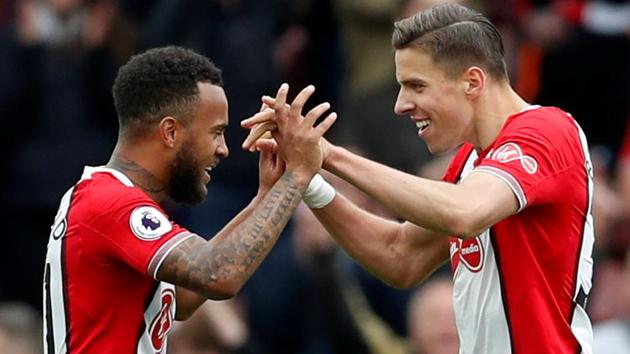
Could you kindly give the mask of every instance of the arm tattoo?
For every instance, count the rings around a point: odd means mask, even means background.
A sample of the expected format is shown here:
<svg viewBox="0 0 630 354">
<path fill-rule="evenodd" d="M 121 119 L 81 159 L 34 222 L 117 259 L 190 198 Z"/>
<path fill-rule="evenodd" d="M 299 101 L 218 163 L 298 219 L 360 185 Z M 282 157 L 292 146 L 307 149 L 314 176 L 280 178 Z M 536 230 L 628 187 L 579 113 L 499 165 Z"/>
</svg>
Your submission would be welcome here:
<svg viewBox="0 0 630 354">
<path fill-rule="evenodd" d="M 220 298 L 227 294 L 232 294 L 242 286 L 258 267 L 274 245 L 301 199 L 305 186 L 298 186 L 293 175 L 287 171 L 252 212 L 234 231 L 220 237 L 216 237 L 208 242 L 199 237 L 190 238 L 171 251 L 162 264 L 158 272 L 158 278 L 199 292 L 210 298 Z"/>
</svg>

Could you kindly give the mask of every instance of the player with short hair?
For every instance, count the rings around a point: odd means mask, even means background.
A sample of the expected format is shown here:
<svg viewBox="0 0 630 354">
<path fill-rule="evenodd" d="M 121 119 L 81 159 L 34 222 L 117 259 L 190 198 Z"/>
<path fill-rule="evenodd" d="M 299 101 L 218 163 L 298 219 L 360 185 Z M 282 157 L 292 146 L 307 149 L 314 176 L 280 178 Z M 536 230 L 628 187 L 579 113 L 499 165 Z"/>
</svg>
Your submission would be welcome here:
<svg viewBox="0 0 630 354">
<path fill-rule="evenodd" d="M 581 129 L 571 116 L 558 108 L 529 105 L 510 86 L 505 67 L 501 37 L 494 25 L 478 12 L 459 5 L 443 4 L 428 9 L 396 23 L 393 36 L 397 79 L 400 89 L 394 110 L 398 115 L 409 115 L 418 128 L 418 133 L 434 154 L 459 149 L 442 181 L 433 181 L 413 176 L 361 157 L 322 139 L 324 157 L 323 168 L 352 183 L 406 221 L 399 223 L 379 218 L 354 205 L 320 180 L 317 194 L 326 202 L 311 207 L 315 214 L 341 246 L 355 259 L 381 279 L 397 287 L 411 287 L 427 278 L 435 269 L 450 259 L 454 275 L 454 303 L 461 353 L 592 353 L 592 331 L 585 307 L 591 284 L 594 235 L 592 213 L 593 179 L 588 147 Z M 243 147 L 247 148 L 265 131 L 275 129 L 274 115 L 264 111 L 241 123 L 253 129 Z M 384 132 L 383 143 L 392 138 Z M 273 103 L 273 98 L 264 97 L 264 102 Z"/>
<path fill-rule="evenodd" d="M 44 345 L 47 353 L 165 353 L 167 335 L 174 319 L 185 319 L 207 299 L 225 299 L 234 296 L 265 258 L 300 201 L 310 179 L 321 166 L 319 139 L 335 120 L 334 112 L 314 128 L 314 123 L 330 106 L 321 103 L 300 120 L 302 107 L 314 90 L 310 86 L 297 95 L 276 136 L 284 145 L 278 151 L 261 145 L 259 188 L 258 193 L 249 205 L 215 236 L 208 241 L 172 222 L 160 205 L 167 200 L 195 204 L 205 199 L 211 172 L 229 154 L 223 134 L 228 125 L 228 104 L 222 85 L 221 73 L 208 58 L 181 47 L 166 47 L 149 50 L 134 57 L 120 69 L 112 89 L 120 125 L 118 141 L 108 165 L 100 167 L 86 167 L 80 180 L 63 195 L 50 235 L 44 278 Z"/>
</svg>

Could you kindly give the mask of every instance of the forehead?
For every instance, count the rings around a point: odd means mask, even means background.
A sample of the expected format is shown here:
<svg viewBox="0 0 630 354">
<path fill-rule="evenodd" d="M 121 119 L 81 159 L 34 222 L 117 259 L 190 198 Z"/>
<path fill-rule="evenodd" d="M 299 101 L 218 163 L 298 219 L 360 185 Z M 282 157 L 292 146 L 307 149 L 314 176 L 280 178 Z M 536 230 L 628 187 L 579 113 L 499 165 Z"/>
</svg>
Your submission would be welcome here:
<svg viewBox="0 0 630 354">
<path fill-rule="evenodd" d="M 199 100 L 197 104 L 196 112 L 194 114 L 200 120 L 213 125 L 227 125 L 228 117 L 228 102 L 223 88 L 219 86 L 208 83 L 198 83 L 199 93 Z"/>
<path fill-rule="evenodd" d="M 398 82 L 403 82 L 413 80 L 420 80 L 428 82 L 435 80 L 443 79 L 445 75 L 444 71 L 437 65 L 429 54 L 422 49 L 414 47 L 408 47 L 402 49 L 396 50 L 395 54 L 396 76 Z"/>
</svg>

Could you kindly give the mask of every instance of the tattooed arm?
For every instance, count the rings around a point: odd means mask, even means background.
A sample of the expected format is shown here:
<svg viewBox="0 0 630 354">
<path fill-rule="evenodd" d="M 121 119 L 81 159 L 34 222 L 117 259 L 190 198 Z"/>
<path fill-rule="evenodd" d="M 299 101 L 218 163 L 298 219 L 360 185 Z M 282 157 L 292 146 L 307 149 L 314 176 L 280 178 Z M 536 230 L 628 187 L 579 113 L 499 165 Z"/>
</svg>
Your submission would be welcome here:
<svg viewBox="0 0 630 354">
<path fill-rule="evenodd" d="M 290 106 L 285 104 L 288 89 L 288 85 L 283 85 L 278 92 L 275 109 L 278 129 L 273 135 L 278 144 L 275 148 L 286 165 L 286 171 L 248 216 L 241 222 L 235 222 L 224 229 L 224 233 L 207 242 L 200 237 L 192 237 L 181 243 L 167 255 L 158 272 L 157 278 L 195 292 L 205 297 L 213 299 L 225 299 L 234 296 L 255 271 L 272 248 L 301 199 L 306 186 L 312 177 L 321 166 L 322 153 L 319 140 L 335 121 L 337 115 L 331 114 L 315 127 L 315 122 L 328 108 L 328 104 L 321 104 L 309 111 L 305 118 L 301 114 L 303 105 L 315 89 L 311 86 L 301 91 Z M 185 302 L 186 309 L 182 309 L 182 318 L 185 312 L 193 312 L 202 301 L 194 298 Z M 189 292 L 184 291 L 181 296 L 190 299 Z"/>
<path fill-rule="evenodd" d="M 307 184 L 308 178 L 299 178 L 290 172 L 286 172 L 246 219 L 231 232 L 208 241 L 198 236 L 190 238 L 171 251 L 162 264 L 157 275 L 159 279 L 193 291 L 211 299 L 224 299 L 232 297 L 242 287 L 269 252 L 301 199 L 301 195 Z"/>
<path fill-rule="evenodd" d="M 206 297 L 180 286 L 177 286 L 176 297 L 176 320 L 184 320 L 189 318 L 207 299 Z M 259 190 L 259 194 L 251 201 L 249 205 L 245 208 L 213 237 L 213 242 L 217 242 L 229 236 L 231 232 L 233 232 L 237 226 L 244 222 L 252 213 L 254 209 L 261 201 L 265 194 Z M 203 242 L 206 243 L 205 239 Z"/>
</svg>

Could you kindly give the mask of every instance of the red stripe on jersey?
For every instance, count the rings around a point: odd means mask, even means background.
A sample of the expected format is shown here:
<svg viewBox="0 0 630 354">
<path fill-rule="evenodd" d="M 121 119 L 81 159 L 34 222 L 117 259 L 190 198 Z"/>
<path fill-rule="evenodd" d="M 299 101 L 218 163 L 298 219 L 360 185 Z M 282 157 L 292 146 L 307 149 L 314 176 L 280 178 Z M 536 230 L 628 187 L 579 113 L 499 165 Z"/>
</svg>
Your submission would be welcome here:
<svg viewBox="0 0 630 354">
<path fill-rule="evenodd" d="M 463 170 L 470 155 L 474 150 L 472 144 L 463 144 L 458 150 L 449 165 L 442 179 L 444 181 L 453 183 L 457 183 L 460 176 Z"/>
</svg>

